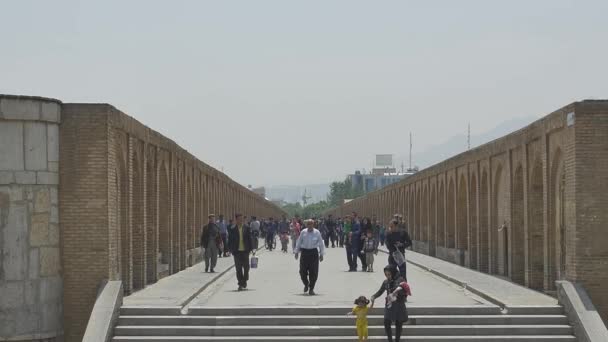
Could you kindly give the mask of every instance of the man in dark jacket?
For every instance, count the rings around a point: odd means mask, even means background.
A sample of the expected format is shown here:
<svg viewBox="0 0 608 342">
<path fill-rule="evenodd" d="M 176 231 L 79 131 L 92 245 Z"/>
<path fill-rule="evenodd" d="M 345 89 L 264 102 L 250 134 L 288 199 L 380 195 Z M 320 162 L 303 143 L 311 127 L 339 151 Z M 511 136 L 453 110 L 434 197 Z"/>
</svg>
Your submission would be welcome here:
<svg viewBox="0 0 608 342">
<path fill-rule="evenodd" d="M 208 217 L 209 219 L 208 224 L 204 226 L 202 231 L 201 238 L 201 247 L 203 252 L 205 265 L 205 272 L 209 272 L 214 273 L 214 268 L 216 267 L 218 256 L 222 251 L 222 242 L 220 233 L 221 233 L 220 227 L 215 223 L 214 215 L 212 214 Z"/>
<path fill-rule="evenodd" d="M 411 246 L 412 242 L 410 237 L 406 230 L 398 230 L 399 222 L 396 220 L 392 220 L 389 225 L 389 230 L 386 236 L 386 246 L 389 252 L 388 260 L 389 264 L 399 268 L 399 271 L 403 279 L 407 281 L 406 272 L 406 262 L 402 262 L 400 266 L 393 256 L 393 253 L 398 250 L 405 255 L 405 249 Z"/>
<path fill-rule="evenodd" d="M 234 258 L 235 267 L 238 283 L 238 291 L 241 291 L 247 288 L 247 282 L 249 279 L 249 271 L 250 267 L 249 260 L 249 255 L 252 251 L 252 235 L 249 226 L 245 225 L 243 221 L 243 216 L 240 214 L 235 214 L 235 223 L 229 229 L 228 235 L 229 243 L 228 241 L 229 248 Z"/>
</svg>

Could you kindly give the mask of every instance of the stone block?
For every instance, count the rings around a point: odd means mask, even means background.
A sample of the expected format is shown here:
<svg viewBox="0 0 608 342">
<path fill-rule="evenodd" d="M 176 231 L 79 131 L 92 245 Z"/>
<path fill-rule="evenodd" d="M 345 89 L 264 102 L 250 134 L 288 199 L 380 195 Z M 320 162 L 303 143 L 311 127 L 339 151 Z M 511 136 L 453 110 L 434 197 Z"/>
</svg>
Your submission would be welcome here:
<svg viewBox="0 0 608 342">
<path fill-rule="evenodd" d="M 49 245 L 49 216 L 46 212 L 42 214 L 36 214 L 32 216 L 30 234 L 30 246 L 38 246 Z"/>
<path fill-rule="evenodd" d="M 63 287 L 62 279 L 58 276 L 55 277 L 43 278 L 40 279 L 39 284 L 40 303 L 50 303 L 48 304 L 56 303 L 60 303 L 62 299 L 62 285 Z"/>
<path fill-rule="evenodd" d="M 23 282 L 6 282 L 4 283 L 0 283 L 0 292 L 3 296 L 0 296 L 0 311 L 19 308 L 23 306 L 24 300 L 24 291 Z"/>
<path fill-rule="evenodd" d="M 59 228 L 58 224 L 54 224 L 53 223 L 49 224 L 49 237 L 48 241 L 50 246 L 54 246 L 59 245 L 60 239 L 60 235 Z"/>
<path fill-rule="evenodd" d="M 4 98 L 0 100 L 0 112 L 5 119 L 24 120 L 40 120 L 40 102 L 35 100 L 23 99 Z"/>
<path fill-rule="evenodd" d="M 21 122 L 0 121 L 0 170 L 5 171 L 13 171 L 24 170 L 24 159 L 23 136 L 23 123 Z"/>
<path fill-rule="evenodd" d="M 15 182 L 15 177 L 13 172 L 7 171 L 0 171 L 0 184 L 5 184 L 3 185 L 12 184 Z"/>
<path fill-rule="evenodd" d="M 41 331 L 54 331 L 61 330 L 62 326 L 62 314 L 61 305 L 58 303 L 48 304 L 44 304 L 40 313 L 40 327 Z"/>
<path fill-rule="evenodd" d="M 39 331 L 40 321 L 40 306 L 29 306 L 28 307 L 24 307 L 19 310 L 15 311 L 16 322 L 15 331 L 16 335 L 28 335 L 40 332 Z"/>
<path fill-rule="evenodd" d="M 40 266 L 39 249 L 35 248 L 31 249 L 30 248 L 29 257 L 29 269 L 28 267 L 29 275 L 29 279 L 38 279 L 40 276 Z"/>
<path fill-rule="evenodd" d="M 58 191 L 56 187 L 51 187 L 50 190 L 50 195 L 51 205 L 58 205 Z"/>
<path fill-rule="evenodd" d="M 43 277 L 54 276 L 59 275 L 60 269 L 61 269 L 59 248 L 53 247 L 41 247 L 40 250 L 40 275 Z"/>
<path fill-rule="evenodd" d="M 15 324 L 16 326 L 14 314 L 13 316 L 11 313 L 12 312 L 0 310 L 0 322 L 3 322 L 3 324 L 0 324 L 0 336 L 13 336 L 15 333 Z"/>
<path fill-rule="evenodd" d="M 8 224 L 3 228 L 2 235 L 3 246 L 2 251 L 2 265 L 4 276 L 4 280 L 24 280 L 27 275 L 27 271 L 29 252 L 28 219 L 26 203 L 12 202 L 8 214 Z M 10 201 L 14 200 L 11 196 Z"/>
<path fill-rule="evenodd" d="M 26 306 L 30 306 L 37 305 L 39 302 L 39 289 L 40 285 L 38 280 L 31 280 L 24 282 L 24 301 Z"/>
<path fill-rule="evenodd" d="M 32 171 L 19 171 L 15 173 L 16 184 L 36 184 L 36 172 Z"/>
<path fill-rule="evenodd" d="M 49 160 L 48 165 L 48 170 L 51 172 L 58 172 L 59 170 L 59 162 L 50 162 Z"/>
<path fill-rule="evenodd" d="M 12 185 L 14 186 L 0 186 L 0 193 L 3 193 L 7 195 L 10 201 L 14 202 L 21 201 L 24 199 L 24 194 L 23 187 Z"/>
<path fill-rule="evenodd" d="M 37 184 L 42 185 L 57 185 L 59 181 L 59 177 L 58 173 L 52 172 L 37 172 Z"/>
<path fill-rule="evenodd" d="M 47 212 L 49 212 L 51 203 L 50 197 L 50 193 L 48 188 L 44 188 L 37 191 L 36 190 L 34 201 L 34 208 L 36 213 Z"/>
<path fill-rule="evenodd" d="M 48 161 L 59 162 L 59 125 L 49 124 L 47 127 L 47 143 L 48 157 Z"/>
<path fill-rule="evenodd" d="M 52 206 L 50 210 L 50 223 L 56 224 L 60 223 L 59 222 L 58 208 L 56 206 Z"/>
<path fill-rule="evenodd" d="M 41 122 L 26 122 L 24 125 L 25 158 L 25 166 L 26 170 L 47 170 L 47 133 L 46 124 Z"/>
<path fill-rule="evenodd" d="M 42 103 L 41 104 L 41 120 L 46 121 L 59 123 L 60 121 L 60 106 L 58 103 L 52 102 L 44 102 Z"/>
</svg>

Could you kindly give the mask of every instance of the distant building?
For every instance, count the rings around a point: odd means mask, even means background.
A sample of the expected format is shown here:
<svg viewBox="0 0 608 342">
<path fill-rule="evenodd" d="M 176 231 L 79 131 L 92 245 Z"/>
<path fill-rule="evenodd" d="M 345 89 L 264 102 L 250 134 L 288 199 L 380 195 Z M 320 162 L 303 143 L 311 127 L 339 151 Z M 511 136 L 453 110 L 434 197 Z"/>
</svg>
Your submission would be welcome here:
<svg viewBox="0 0 608 342">
<path fill-rule="evenodd" d="M 374 168 L 370 174 L 364 174 L 358 171 L 348 176 L 351 181 L 353 189 L 362 189 L 364 193 L 371 192 L 400 181 L 416 173 L 418 170 L 417 168 L 409 169 L 404 172 L 399 172 L 393 167 L 387 167 L 383 168 Z"/>
<path fill-rule="evenodd" d="M 249 189 L 256 194 L 264 198 L 266 198 L 266 192 L 265 187 L 262 187 L 252 188 L 251 185 L 248 185 Z"/>
</svg>

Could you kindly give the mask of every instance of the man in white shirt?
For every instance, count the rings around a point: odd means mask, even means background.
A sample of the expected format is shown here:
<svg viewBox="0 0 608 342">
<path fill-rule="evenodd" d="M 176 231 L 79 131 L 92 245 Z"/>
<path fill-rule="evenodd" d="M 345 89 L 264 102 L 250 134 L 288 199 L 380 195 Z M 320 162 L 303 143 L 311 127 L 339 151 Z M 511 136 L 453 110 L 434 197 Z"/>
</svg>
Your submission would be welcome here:
<svg viewBox="0 0 608 342">
<path fill-rule="evenodd" d="M 300 276 L 305 286 L 303 291 L 309 293 L 309 295 L 315 295 L 314 288 L 318 277 L 319 263 L 323 261 L 324 250 L 325 248 L 323 239 L 319 230 L 315 229 L 313 220 L 307 220 L 306 223 L 307 228 L 301 232 L 296 244 L 295 251 L 294 249 L 295 259 L 297 260 L 301 251 L 302 257 L 300 260 Z"/>
</svg>

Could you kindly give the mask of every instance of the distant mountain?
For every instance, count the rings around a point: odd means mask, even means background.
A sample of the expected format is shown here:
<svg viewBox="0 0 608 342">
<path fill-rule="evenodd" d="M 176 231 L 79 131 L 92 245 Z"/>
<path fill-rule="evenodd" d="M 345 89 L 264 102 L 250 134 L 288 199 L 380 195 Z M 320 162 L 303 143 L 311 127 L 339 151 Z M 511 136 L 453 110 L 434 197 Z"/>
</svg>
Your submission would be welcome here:
<svg viewBox="0 0 608 342">
<path fill-rule="evenodd" d="M 432 146 L 419 153 L 416 153 L 412 156 L 414 165 L 423 169 L 467 150 L 467 136 L 464 134 L 451 136 L 445 141 L 437 145 Z M 308 201 L 309 204 L 318 202 L 326 199 L 330 189 L 330 184 L 314 184 L 299 186 L 292 185 L 272 186 L 266 187 L 266 197 L 272 200 L 281 200 L 291 203 L 301 202 L 304 191 L 306 188 L 307 195 L 311 197 Z M 528 125 L 538 118 L 533 117 L 522 117 L 508 120 L 500 124 L 491 130 L 482 134 L 471 136 L 471 149 L 506 135 L 522 128 Z M 408 155 L 398 155 L 396 159 L 407 160 Z"/>
<path fill-rule="evenodd" d="M 462 134 L 453 136 L 442 143 L 426 149 L 422 152 L 413 154 L 412 159 L 412 163 L 422 169 L 433 165 L 441 161 L 463 152 L 467 151 L 467 138 L 466 134 Z M 522 128 L 528 125 L 538 118 L 532 117 L 522 117 L 520 118 L 514 118 L 504 122 L 487 132 L 480 135 L 471 135 L 471 149 L 506 135 Z M 403 160 L 407 160 L 407 156 L 401 156 Z"/>
</svg>

